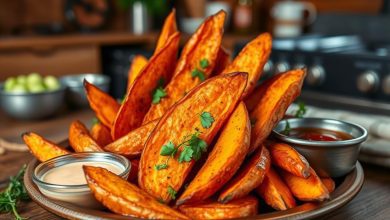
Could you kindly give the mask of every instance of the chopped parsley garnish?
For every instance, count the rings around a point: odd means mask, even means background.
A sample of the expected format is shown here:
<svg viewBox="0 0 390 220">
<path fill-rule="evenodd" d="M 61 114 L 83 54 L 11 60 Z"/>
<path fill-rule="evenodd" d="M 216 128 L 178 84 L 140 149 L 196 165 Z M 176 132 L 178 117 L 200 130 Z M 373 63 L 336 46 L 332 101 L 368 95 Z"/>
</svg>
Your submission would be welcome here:
<svg viewBox="0 0 390 220">
<path fill-rule="evenodd" d="M 207 143 L 199 137 L 200 133 L 201 132 L 197 131 L 193 134 L 189 135 L 185 137 L 183 142 L 176 146 L 174 144 L 171 140 L 167 144 L 163 145 L 160 151 L 160 155 L 163 156 L 169 156 L 165 162 L 165 163 L 155 165 L 155 169 L 158 170 L 166 169 L 170 166 L 168 166 L 168 162 L 170 158 L 174 158 L 179 149 L 181 149 L 181 151 L 178 159 L 179 163 L 188 162 L 190 162 L 192 159 L 196 161 L 200 159 L 202 152 L 206 152 L 207 150 Z"/>
<path fill-rule="evenodd" d="M 158 170 L 167 169 L 168 167 L 169 166 L 165 163 L 163 164 L 159 164 L 155 165 L 155 169 Z"/>
<path fill-rule="evenodd" d="M 169 195 L 172 199 L 176 199 L 176 196 L 177 192 L 170 186 L 168 186 L 167 191 Z"/>
<path fill-rule="evenodd" d="M 177 150 L 175 147 L 175 146 L 172 141 L 169 141 L 167 144 L 163 145 L 160 151 L 160 155 L 164 156 L 168 156 L 175 155 L 175 154 Z"/>
<path fill-rule="evenodd" d="M 194 69 L 191 73 L 192 77 L 197 77 L 201 80 L 199 81 L 204 81 L 206 78 L 204 74 L 204 70 L 209 66 L 209 61 L 206 59 L 202 59 L 201 61 L 200 59 L 199 65 L 201 69 L 197 68 Z"/>
<path fill-rule="evenodd" d="M 204 73 L 200 70 L 196 68 L 196 69 L 193 70 L 191 74 L 192 74 L 192 77 L 197 77 L 202 81 L 206 80 L 205 79 Z"/>
<path fill-rule="evenodd" d="M 209 65 L 209 63 L 207 59 L 202 59 L 200 62 L 200 67 L 203 69 L 207 68 Z"/>
<path fill-rule="evenodd" d="M 158 104 L 160 102 L 162 98 L 166 96 L 168 94 L 165 91 L 163 87 L 164 84 L 164 80 L 165 79 L 161 78 L 158 83 L 157 87 L 154 91 L 152 97 L 152 103 L 154 104 Z"/>
<path fill-rule="evenodd" d="M 294 116 L 298 118 L 301 118 L 306 114 L 307 110 L 304 102 L 298 102 L 298 110 L 296 111 Z"/>
<path fill-rule="evenodd" d="M 202 114 L 200 114 L 200 118 L 201 124 L 203 127 L 204 128 L 210 128 L 212 124 L 214 121 L 214 119 L 212 115 L 208 112 L 202 112 Z"/>
<path fill-rule="evenodd" d="M 99 124 L 100 123 L 99 118 L 98 120 L 95 116 L 93 119 L 92 117 L 92 124 L 93 126 Z"/>
<path fill-rule="evenodd" d="M 192 159 L 194 151 L 193 150 L 190 146 L 185 146 L 183 149 L 183 150 L 180 154 L 178 159 L 179 163 L 182 163 L 183 161 L 188 162 L 190 162 Z"/>
<path fill-rule="evenodd" d="M 286 135 L 290 135 L 289 134 L 291 130 L 290 125 L 287 119 L 286 122 L 285 128 L 282 132 L 282 134 Z"/>
</svg>

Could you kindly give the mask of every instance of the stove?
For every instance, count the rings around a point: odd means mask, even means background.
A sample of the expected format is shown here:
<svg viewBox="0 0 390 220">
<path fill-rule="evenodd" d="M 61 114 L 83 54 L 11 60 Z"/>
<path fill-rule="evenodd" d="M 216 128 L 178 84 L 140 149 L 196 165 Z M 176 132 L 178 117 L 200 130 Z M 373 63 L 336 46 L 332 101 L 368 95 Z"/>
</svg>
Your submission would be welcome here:
<svg viewBox="0 0 390 220">
<path fill-rule="evenodd" d="M 263 79 L 287 70 L 297 68 L 307 67 L 307 76 L 303 88 L 301 99 L 310 104 L 322 107 L 345 109 L 370 113 L 390 115 L 390 43 L 382 42 L 367 42 L 358 36 L 352 35 L 340 35 L 336 36 L 322 35 L 308 35 L 297 38 L 289 39 L 274 39 L 272 52 L 269 60 L 264 68 L 264 75 Z M 239 45 L 236 49 L 237 52 L 243 45 Z"/>
</svg>

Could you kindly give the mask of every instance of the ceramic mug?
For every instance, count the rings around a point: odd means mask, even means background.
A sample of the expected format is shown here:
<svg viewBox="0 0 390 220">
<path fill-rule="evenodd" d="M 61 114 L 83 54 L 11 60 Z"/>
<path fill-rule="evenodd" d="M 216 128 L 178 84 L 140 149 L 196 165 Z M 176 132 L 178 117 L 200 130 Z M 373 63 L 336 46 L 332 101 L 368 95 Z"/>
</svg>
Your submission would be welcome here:
<svg viewBox="0 0 390 220">
<path fill-rule="evenodd" d="M 316 18 L 316 9 L 314 5 L 309 2 L 295 1 L 283 1 L 275 4 L 271 10 L 271 15 L 275 21 L 273 32 L 276 37 L 294 37 L 298 36 L 302 33 L 302 29 L 304 25 L 312 24 Z M 308 14 L 308 17 L 306 21 L 304 15 L 305 10 Z"/>
</svg>

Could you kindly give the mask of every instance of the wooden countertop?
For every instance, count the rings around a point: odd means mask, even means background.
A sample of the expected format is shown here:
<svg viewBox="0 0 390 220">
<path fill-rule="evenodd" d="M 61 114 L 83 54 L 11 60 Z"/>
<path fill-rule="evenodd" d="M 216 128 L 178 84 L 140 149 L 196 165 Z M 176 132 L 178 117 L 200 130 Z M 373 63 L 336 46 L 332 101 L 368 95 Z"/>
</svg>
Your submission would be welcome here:
<svg viewBox="0 0 390 220">
<path fill-rule="evenodd" d="M 365 181 L 362 190 L 353 200 L 343 207 L 329 214 L 317 219 L 387 219 L 390 215 L 390 180 L 389 170 L 381 167 L 374 166 L 367 164 L 363 164 L 365 176 Z M 66 136 L 70 122 L 76 118 L 86 123 L 89 123 L 94 114 L 89 110 L 83 110 L 67 113 L 62 113 L 56 117 L 42 121 L 37 121 L 23 122 L 7 118 L 4 114 L 0 112 L 0 137 L 12 136 L 19 137 L 20 133 L 30 130 L 39 132 L 51 139 L 61 139 Z M 13 175 L 19 170 L 22 165 L 29 162 L 32 158 L 30 152 L 8 152 L 4 155 L 0 155 L 0 188 L 4 188 L 7 182 L 8 176 Z M 61 218 L 45 210 L 34 202 L 31 201 L 22 203 L 19 208 L 20 212 L 23 217 L 27 217 L 32 220 L 53 219 L 61 219 Z M 8 214 L 0 214 L 0 219 L 12 219 L 12 216 Z"/>
</svg>

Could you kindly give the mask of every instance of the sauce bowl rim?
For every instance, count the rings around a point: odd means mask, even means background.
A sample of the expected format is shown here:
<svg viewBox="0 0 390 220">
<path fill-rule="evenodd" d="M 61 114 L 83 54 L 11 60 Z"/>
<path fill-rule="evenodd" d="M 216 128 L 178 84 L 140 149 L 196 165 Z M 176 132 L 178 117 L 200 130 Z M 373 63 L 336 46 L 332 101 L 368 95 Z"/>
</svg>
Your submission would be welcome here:
<svg viewBox="0 0 390 220">
<path fill-rule="evenodd" d="M 32 175 L 32 179 L 38 186 L 50 191 L 58 189 L 84 189 L 89 190 L 88 184 L 69 185 L 48 183 L 42 180 L 41 179 L 44 174 L 50 170 L 57 167 L 72 163 L 79 162 L 102 162 L 109 163 L 115 166 L 119 163 L 123 165 L 124 169 L 125 170 L 118 175 L 122 178 L 129 174 L 131 169 L 131 164 L 127 158 L 123 156 L 114 153 L 106 152 L 81 152 L 79 153 L 73 153 L 64 155 L 57 157 L 51 159 L 41 163 L 37 166 L 36 166 Z M 39 171 L 44 168 L 48 169 L 42 175 L 38 175 Z M 115 162 L 106 159 L 113 159 L 117 162 Z M 57 163 L 62 163 L 58 166 L 56 166 Z M 104 159 L 106 160 L 98 160 L 96 159 Z M 86 158 L 88 160 L 82 160 Z M 81 190 L 76 192 L 82 192 Z M 66 191 L 61 193 L 67 193 Z M 74 193 L 73 191 L 68 193 Z M 65 162 L 72 161 L 68 163 Z"/>
<path fill-rule="evenodd" d="M 285 119 L 281 120 L 278 124 L 272 131 L 272 136 L 278 139 L 288 143 L 297 144 L 304 146 L 327 147 L 337 147 L 353 145 L 359 144 L 363 142 L 367 139 L 368 133 L 366 129 L 360 125 L 353 123 L 335 119 L 325 118 L 318 118 L 309 117 L 305 118 L 295 118 Z M 360 131 L 361 135 L 352 139 L 337 141 L 312 141 L 296 138 L 283 134 L 276 129 L 281 123 L 285 123 L 287 121 L 315 121 L 318 123 L 327 124 L 331 123 L 332 124 L 343 124 L 356 129 Z M 321 128 L 320 126 L 313 128 Z"/>
</svg>

